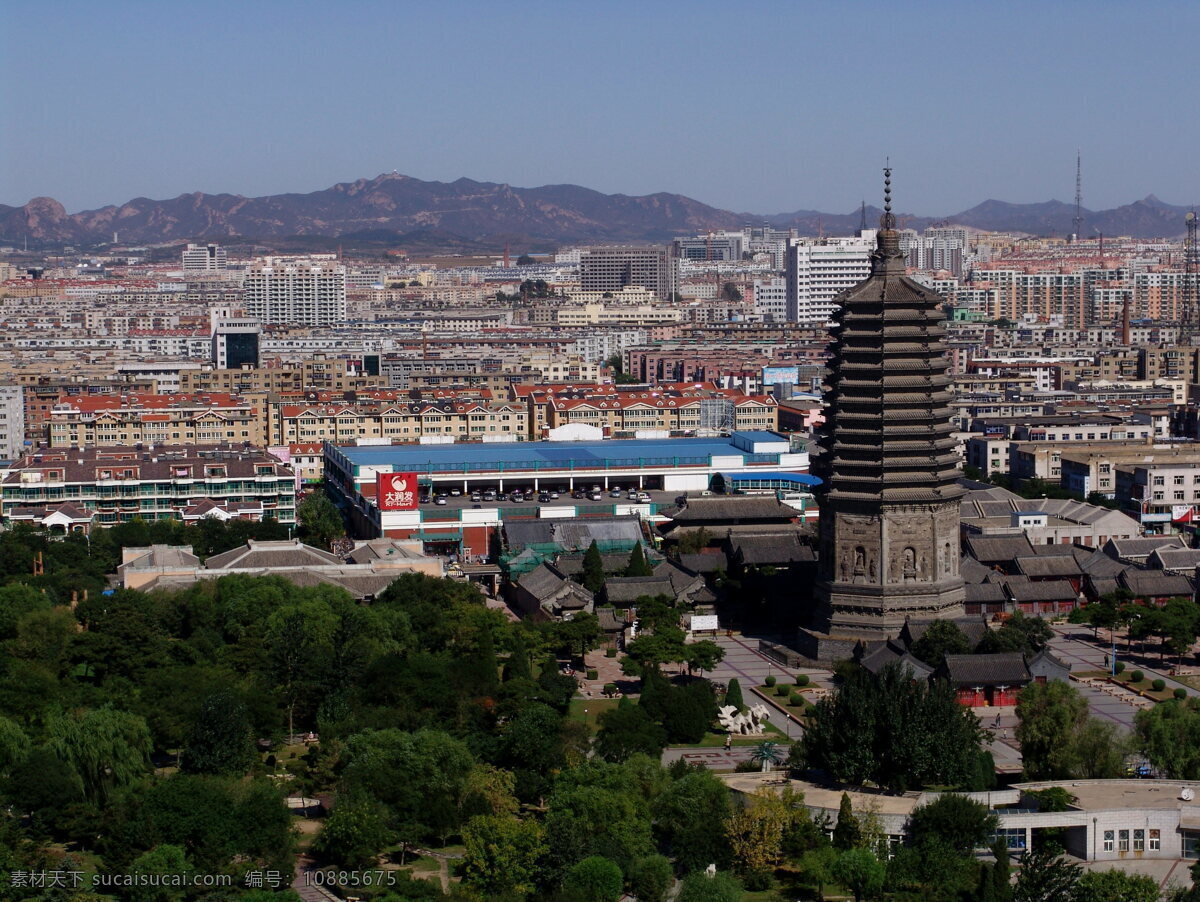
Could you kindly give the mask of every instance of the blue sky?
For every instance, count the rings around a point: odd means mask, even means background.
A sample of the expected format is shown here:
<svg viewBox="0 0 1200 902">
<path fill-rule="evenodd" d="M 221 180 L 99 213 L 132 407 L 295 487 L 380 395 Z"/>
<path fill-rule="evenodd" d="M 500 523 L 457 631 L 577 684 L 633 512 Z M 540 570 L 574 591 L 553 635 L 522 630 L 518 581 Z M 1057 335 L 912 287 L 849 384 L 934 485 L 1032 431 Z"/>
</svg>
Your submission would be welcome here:
<svg viewBox="0 0 1200 902">
<path fill-rule="evenodd" d="M 1200 117 L 1196 116 L 1194 42 L 1200 31 L 1200 4 L 1079 2 L 689 2 L 452 2 L 325 2 L 52 2 L 2 1 L 0 30 L 0 203 L 21 204 L 39 194 L 59 198 L 71 212 L 141 196 L 168 197 L 191 191 L 261 194 L 310 191 L 395 169 L 414 177 L 449 181 L 462 176 L 523 186 L 568 182 L 627 195 L 669 190 L 739 212 L 773 213 L 805 208 L 842 213 L 878 196 L 882 159 L 892 157 L 899 210 L 934 215 L 954 213 L 990 197 L 1019 202 L 1073 198 L 1075 148 L 1084 152 L 1084 205 L 1099 209 L 1153 194 L 1178 205 L 1200 201 Z"/>
</svg>

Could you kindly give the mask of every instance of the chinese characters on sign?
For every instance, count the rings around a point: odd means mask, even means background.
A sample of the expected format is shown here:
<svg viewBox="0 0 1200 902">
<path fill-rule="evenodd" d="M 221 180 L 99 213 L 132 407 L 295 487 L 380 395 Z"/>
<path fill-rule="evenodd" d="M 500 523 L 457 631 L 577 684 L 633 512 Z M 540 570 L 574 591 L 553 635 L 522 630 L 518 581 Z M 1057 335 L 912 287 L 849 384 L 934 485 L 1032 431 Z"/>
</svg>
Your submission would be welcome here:
<svg viewBox="0 0 1200 902">
<path fill-rule="evenodd" d="M 416 473 L 391 473 L 389 474 L 379 474 L 377 478 L 377 503 L 381 511 L 413 510 L 417 508 L 418 500 L 418 489 Z"/>
</svg>

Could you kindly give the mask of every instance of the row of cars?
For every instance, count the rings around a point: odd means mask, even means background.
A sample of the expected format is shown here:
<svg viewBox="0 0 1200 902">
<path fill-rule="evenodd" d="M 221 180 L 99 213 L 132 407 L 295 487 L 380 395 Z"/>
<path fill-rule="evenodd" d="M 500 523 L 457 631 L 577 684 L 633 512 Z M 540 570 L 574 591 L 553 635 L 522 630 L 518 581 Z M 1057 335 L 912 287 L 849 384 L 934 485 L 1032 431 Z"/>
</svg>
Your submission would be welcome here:
<svg viewBox="0 0 1200 902">
<path fill-rule="evenodd" d="M 577 488 L 571 491 L 565 487 L 555 488 L 545 488 L 538 490 L 518 488 L 508 492 L 490 488 L 471 492 L 469 496 L 470 501 L 477 504 L 510 501 L 516 503 L 527 503 L 535 500 L 539 503 L 549 503 L 567 495 L 576 500 L 586 500 L 599 501 L 603 500 L 605 491 L 600 485 L 594 485 L 589 488 Z M 650 494 L 635 487 L 625 489 L 614 485 L 606 492 L 611 499 L 622 499 L 642 503 L 648 503 L 652 500 Z M 456 487 L 433 494 L 422 494 L 420 500 L 422 504 L 447 505 L 451 497 L 460 497 L 465 493 Z"/>
</svg>

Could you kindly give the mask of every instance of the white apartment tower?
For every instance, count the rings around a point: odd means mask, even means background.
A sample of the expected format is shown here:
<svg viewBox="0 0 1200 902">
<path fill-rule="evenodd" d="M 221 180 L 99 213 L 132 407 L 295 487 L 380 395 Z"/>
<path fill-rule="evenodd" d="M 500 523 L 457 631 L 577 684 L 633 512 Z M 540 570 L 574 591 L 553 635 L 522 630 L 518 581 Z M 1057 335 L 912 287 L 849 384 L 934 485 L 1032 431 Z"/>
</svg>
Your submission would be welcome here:
<svg viewBox="0 0 1200 902">
<path fill-rule="evenodd" d="M 185 272 L 196 271 L 216 271 L 225 270 L 227 265 L 227 253 L 225 249 L 215 244 L 188 244 L 186 248 L 182 253 L 182 267 Z"/>
<path fill-rule="evenodd" d="M 265 324 L 290 324 L 328 326 L 344 322 L 347 310 L 346 291 L 346 270 L 333 255 L 317 255 L 306 258 L 269 257 L 254 261 L 243 276 L 243 306 L 247 317 Z"/>
<path fill-rule="evenodd" d="M 25 423 L 24 388 L 18 385 L 0 386 L 0 460 L 12 460 L 24 453 Z"/>
<path fill-rule="evenodd" d="M 870 273 L 870 256 L 875 244 L 875 230 L 866 230 L 861 236 L 852 238 L 796 239 L 787 248 L 786 288 L 786 319 L 790 322 L 820 324 L 828 322 L 837 306 L 833 301 L 837 295 L 864 280 Z"/>
</svg>

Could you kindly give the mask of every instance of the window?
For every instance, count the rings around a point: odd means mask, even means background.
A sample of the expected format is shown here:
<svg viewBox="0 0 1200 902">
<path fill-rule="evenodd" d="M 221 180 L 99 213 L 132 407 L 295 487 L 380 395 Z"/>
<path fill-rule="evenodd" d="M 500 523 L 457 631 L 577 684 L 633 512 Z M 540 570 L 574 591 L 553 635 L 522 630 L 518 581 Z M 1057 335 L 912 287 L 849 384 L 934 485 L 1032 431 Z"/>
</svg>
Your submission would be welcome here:
<svg viewBox="0 0 1200 902">
<path fill-rule="evenodd" d="M 1159 829 L 1149 829 L 1149 851 L 1161 851 L 1161 834 Z"/>
<path fill-rule="evenodd" d="M 1144 851 L 1145 845 L 1145 829 L 1135 829 L 1133 832 L 1133 852 L 1140 852 Z"/>
<path fill-rule="evenodd" d="M 1129 852 L 1129 835 L 1130 831 L 1126 829 L 1123 829 L 1118 831 L 1118 852 Z"/>
<path fill-rule="evenodd" d="M 1103 850 L 1106 852 L 1112 852 L 1114 849 L 1114 830 L 1105 830 L 1103 836 Z"/>
</svg>

